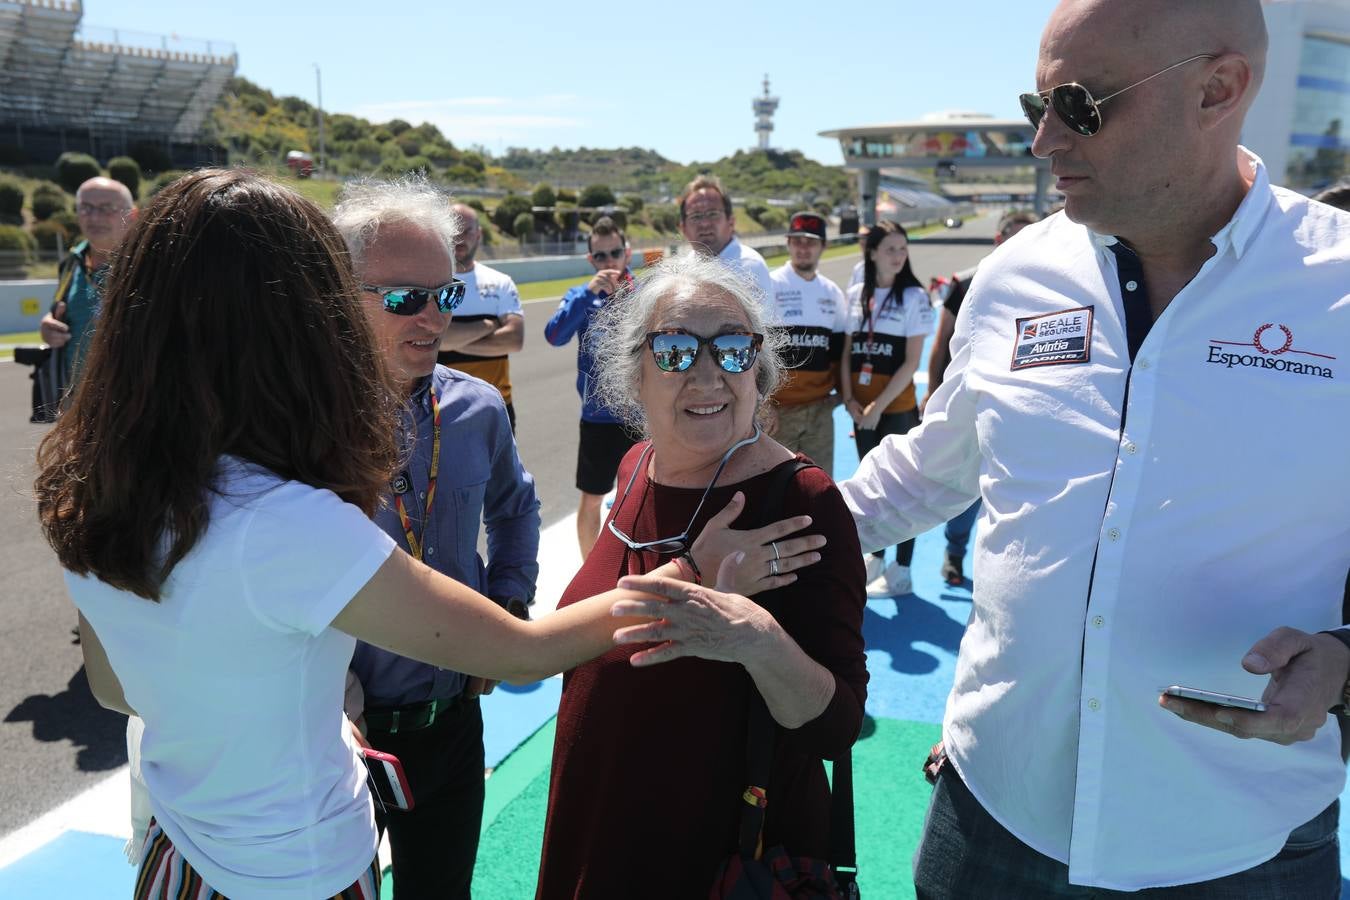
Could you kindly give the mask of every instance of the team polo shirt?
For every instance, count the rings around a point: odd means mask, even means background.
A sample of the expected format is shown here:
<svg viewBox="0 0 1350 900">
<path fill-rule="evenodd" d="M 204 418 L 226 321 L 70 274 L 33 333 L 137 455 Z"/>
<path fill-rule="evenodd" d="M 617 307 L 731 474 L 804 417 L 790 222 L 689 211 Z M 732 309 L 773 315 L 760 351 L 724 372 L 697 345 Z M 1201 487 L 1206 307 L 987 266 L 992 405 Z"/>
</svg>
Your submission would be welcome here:
<svg viewBox="0 0 1350 900">
<path fill-rule="evenodd" d="M 471 271 L 456 273 L 456 277 L 466 283 L 465 298 L 454 313 L 454 319 L 463 322 L 495 318 L 503 325 L 507 316 L 524 316 L 517 287 L 512 278 L 477 261 Z M 507 404 L 511 403 L 512 397 L 508 354 L 486 357 L 467 354 L 456 351 L 443 351 L 438 354 L 437 362 L 479 378 L 498 388 Z"/>
<path fill-rule="evenodd" d="M 904 288 L 898 301 L 890 288 L 877 290 L 866 310 L 862 302 L 862 284 L 849 288 L 847 323 L 852 395 L 864 406 L 879 396 L 896 372 L 902 368 L 906 360 L 908 337 L 931 334 L 934 329 L 934 314 L 927 291 L 915 286 Z M 887 414 L 913 410 L 918 406 L 913 381 L 882 411 Z M 870 381 L 863 383 L 863 367 L 871 364 Z"/>
<path fill-rule="evenodd" d="M 775 393 L 775 401 L 782 406 L 792 406 L 819 401 L 827 398 L 836 385 L 838 363 L 847 327 L 847 304 L 843 293 L 833 281 L 819 274 L 812 280 L 803 279 L 790 264 L 784 264 L 770 274 L 775 325 L 786 331 L 788 343 L 784 356 L 789 370 L 783 384 Z"/>
<path fill-rule="evenodd" d="M 1071 883 L 1123 890 L 1197 882 L 1248 869 L 1277 855 L 1290 832 L 1335 801 L 1345 782 L 1337 728 L 1328 720 L 1312 740 L 1288 746 L 1234 737 L 1183 721 L 1157 706 L 1159 689 L 1173 683 L 1259 698 L 1268 680 L 1245 673 L 1239 662 L 1253 643 L 1281 625 L 1312 632 L 1339 626 L 1350 548 L 1350 215 L 1270 185 L 1261 161 L 1243 149 L 1237 163 L 1251 187 L 1231 220 L 1211 238 L 1216 252 L 1143 333 L 1129 325 L 1135 294 L 1148 290 L 1114 240 L 1056 215 L 1010 239 L 984 262 L 958 318 L 948 375 L 927 403 L 922 426 L 887 439 L 840 488 L 854 513 L 864 551 L 892 544 L 943 522 L 980 496 L 985 503 L 976 541 L 973 610 L 961 646 L 942 732 L 953 763 L 983 807 L 1027 846 L 1068 864 Z"/>
</svg>

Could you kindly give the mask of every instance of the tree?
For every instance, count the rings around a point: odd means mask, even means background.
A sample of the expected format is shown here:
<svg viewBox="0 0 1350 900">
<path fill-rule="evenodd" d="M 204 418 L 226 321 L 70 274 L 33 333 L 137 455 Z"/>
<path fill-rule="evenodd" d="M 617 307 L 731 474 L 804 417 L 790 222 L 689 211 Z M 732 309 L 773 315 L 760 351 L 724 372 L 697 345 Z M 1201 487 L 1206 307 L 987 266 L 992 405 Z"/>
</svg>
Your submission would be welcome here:
<svg viewBox="0 0 1350 900">
<path fill-rule="evenodd" d="M 139 188 L 142 175 L 140 167 L 136 160 L 126 156 L 118 156 L 108 161 L 108 171 L 109 177 L 125 185 L 131 193 L 133 200 L 139 196 Z"/>
<path fill-rule="evenodd" d="M 87 154 L 71 152 L 61 153 L 56 163 L 57 181 L 65 190 L 72 194 L 76 193 L 80 185 L 89 179 L 100 176 L 102 172 L 96 160 Z"/>
<path fill-rule="evenodd" d="M 557 203 L 558 199 L 552 187 L 544 182 L 535 187 L 531 197 L 532 205 L 538 207 L 554 207 Z"/>
<path fill-rule="evenodd" d="M 528 198 L 515 194 L 507 194 L 499 203 L 492 214 L 491 220 L 500 230 L 515 237 L 515 222 L 522 213 L 529 213 L 532 205 Z"/>
<path fill-rule="evenodd" d="M 614 192 L 605 184 L 593 184 L 585 188 L 581 193 L 578 199 L 578 205 L 582 207 L 598 207 L 611 206 L 616 202 Z"/>
<path fill-rule="evenodd" d="M 165 187 L 182 177 L 185 173 L 180 170 L 167 170 L 159 174 L 151 183 L 148 196 L 152 197 Z"/>
<path fill-rule="evenodd" d="M 0 224 L 0 273 L 21 275 L 25 273 L 25 265 L 32 260 L 35 242 L 29 233 L 17 225 Z"/>
<path fill-rule="evenodd" d="M 51 182 L 42 182 L 35 187 L 32 193 L 30 204 L 34 219 L 40 222 L 47 220 L 55 214 L 69 208 L 68 195 L 59 186 Z"/>
<path fill-rule="evenodd" d="M 391 135 L 396 136 L 400 135 L 404 132 L 412 128 L 411 124 L 404 120 L 395 118 L 386 123 L 384 127 Z"/>
<path fill-rule="evenodd" d="M 785 231 L 787 226 L 787 214 L 780 209 L 776 208 L 767 208 L 757 220 L 762 227 L 768 232 L 778 232 Z"/>
<path fill-rule="evenodd" d="M 513 222 L 512 233 L 523 243 L 529 239 L 533 232 L 534 228 L 534 218 L 532 213 L 528 212 L 523 212 L 516 216 Z"/>
<path fill-rule="evenodd" d="M 678 209 L 673 205 L 663 205 L 653 207 L 648 210 L 648 219 L 654 229 L 662 233 L 671 233 L 678 230 L 679 220 Z"/>
<path fill-rule="evenodd" d="M 636 214 L 642 211 L 644 207 L 644 202 L 642 197 L 637 194 L 628 194 L 621 198 L 619 202 L 627 209 L 630 214 Z"/>
</svg>

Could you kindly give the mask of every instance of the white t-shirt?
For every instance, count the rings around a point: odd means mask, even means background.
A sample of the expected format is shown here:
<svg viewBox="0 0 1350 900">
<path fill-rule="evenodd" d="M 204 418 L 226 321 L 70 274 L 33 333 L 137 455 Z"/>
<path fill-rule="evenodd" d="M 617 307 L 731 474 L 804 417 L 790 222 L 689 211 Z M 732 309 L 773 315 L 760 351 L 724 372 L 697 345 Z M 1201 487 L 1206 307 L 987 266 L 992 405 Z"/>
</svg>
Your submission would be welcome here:
<svg viewBox="0 0 1350 900">
<path fill-rule="evenodd" d="M 260 467 L 225 457 L 210 502 L 210 524 L 198 542 L 172 572 L 157 604 L 92 578 L 65 573 L 70 595 L 101 641 L 130 705 L 146 721 L 140 762 L 155 817 L 174 845 L 212 888 L 229 897 L 307 900 L 344 891 L 371 863 L 376 847 L 373 807 L 342 711 L 345 675 L 356 640 L 329 625 L 392 552 L 396 544 L 357 508 L 330 492 L 283 479 Z"/>
<path fill-rule="evenodd" d="M 861 285 L 864 279 L 865 261 L 859 260 L 855 265 L 851 271 L 849 280 L 846 289 L 850 290 L 856 285 Z"/>
<path fill-rule="evenodd" d="M 498 325 L 504 324 L 507 316 L 524 316 L 517 286 L 508 275 L 476 261 L 473 269 L 455 275 L 466 283 L 465 298 L 454 313 L 455 321 L 464 322 L 495 318 Z M 512 401 L 509 361 L 507 353 L 488 357 L 462 353 L 457 351 L 442 351 L 438 356 L 438 362 L 486 381 L 498 389 L 508 404 Z"/>
<path fill-rule="evenodd" d="M 810 281 L 804 280 L 788 262 L 769 274 L 773 288 L 771 309 L 775 325 L 785 330 L 788 340 L 784 358 L 789 370 L 783 384 L 775 393 L 774 400 L 782 406 L 792 406 L 822 400 L 835 388 L 836 368 L 843 345 L 848 319 L 848 306 L 844 294 L 832 280 L 819 274 Z"/>
<path fill-rule="evenodd" d="M 741 271 L 760 287 L 763 292 L 765 303 L 770 302 L 773 296 L 773 290 L 767 265 L 761 255 L 753 249 L 742 244 L 734 235 L 718 255 L 719 259 L 737 266 Z"/>
</svg>

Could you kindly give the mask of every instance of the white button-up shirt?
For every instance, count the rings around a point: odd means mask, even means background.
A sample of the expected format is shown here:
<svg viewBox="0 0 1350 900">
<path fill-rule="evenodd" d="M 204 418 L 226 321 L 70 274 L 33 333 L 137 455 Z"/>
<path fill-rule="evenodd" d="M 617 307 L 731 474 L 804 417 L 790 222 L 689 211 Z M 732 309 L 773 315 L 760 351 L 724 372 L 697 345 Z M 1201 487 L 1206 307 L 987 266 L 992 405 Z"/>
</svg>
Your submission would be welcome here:
<svg viewBox="0 0 1350 900">
<path fill-rule="evenodd" d="M 943 728 L 950 759 L 982 805 L 1025 844 L 1068 865 L 1072 883 L 1127 890 L 1208 880 L 1246 869 L 1275 856 L 1292 830 L 1331 804 L 1345 781 L 1334 723 L 1294 747 L 1247 741 L 1183 721 L 1157 706 L 1160 688 L 1174 684 L 1259 697 L 1267 680 L 1243 672 L 1239 661 L 1253 643 L 1281 624 L 1313 632 L 1338 626 L 1350 551 L 1350 216 L 1270 185 L 1260 160 L 1243 150 L 1238 161 L 1252 186 L 1231 221 L 1212 238 L 1216 251 L 1152 326 L 1131 366 L 1114 242 L 1058 215 L 1012 238 L 987 259 L 958 318 L 951 367 L 927 406 L 922 427 L 887 439 L 842 486 L 866 550 L 881 548 L 941 523 L 979 496 L 985 501 L 975 551 L 973 611 L 961 647 Z"/>
<path fill-rule="evenodd" d="M 739 269 L 763 291 L 763 302 L 772 305 L 774 291 L 767 265 L 762 257 L 756 250 L 742 244 L 734 235 L 718 255 L 719 259 Z"/>
</svg>

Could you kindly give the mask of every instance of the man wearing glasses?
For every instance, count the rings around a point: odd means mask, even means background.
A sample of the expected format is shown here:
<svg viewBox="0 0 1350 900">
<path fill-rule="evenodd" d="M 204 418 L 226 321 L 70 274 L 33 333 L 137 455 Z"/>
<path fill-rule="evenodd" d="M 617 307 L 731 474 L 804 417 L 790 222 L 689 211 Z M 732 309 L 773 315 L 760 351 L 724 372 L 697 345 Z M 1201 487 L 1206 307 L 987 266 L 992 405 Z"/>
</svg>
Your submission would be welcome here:
<svg viewBox="0 0 1350 900">
<path fill-rule="evenodd" d="M 789 370 L 787 379 L 773 397 L 778 419 L 773 436 L 788 449 L 804 453 L 828 474 L 833 475 L 834 424 L 833 420 L 839 361 L 848 325 L 848 309 L 844 294 L 834 282 L 817 271 L 825 247 L 826 223 L 822 216 L 805 210 L 791 216 L 788 235 L 789 261 L 771 273 L 773 307 L 777 325 L 785 330 L 790 341 L 785 360 Z"/>
<path fill-rule="evenodd" d="M 473 208 L 463 204 L 455 204 L 453 210 L 464 224 L 454 248 L 455 271 L 466 286 L 464 299 L 453 324 L 448 327 L 442 339 L 438 361 L 442 364 L 471 374 L 495 386 L 503 397 L 514 434 L 516 424 L 511 388 L 509 355 L 522 350 L 524 341 L 524 315 L 517 286 L 508 275 L 474 260 L 482 238 L 478 214 Z"/>
<path fill-rule="evenodd" d="M 544 334 L 551 346 L 563 346 L 575 336 L 577 340 L 577 388 L 582 401 L 576 482 L 581 497 L 576 519 L 577 536 L 582 559 L 586 558 L 597 539 L 601 520 L 601 505 L 604 495 L 613 489 L 618 466 L 635 440 L 618 419 L 595 395 L 593 364 L 586 337 L 591 318 L 622 289 L 632 285 L 633 277 L 628 268 L 632 252 L 622 231 L 609 216 L 597 220 L 588 236 L 588 259 L 596 274 L 585 284 L 573 287 L 563 297 L 557 310 L 545 327 Z"/>
<path fill-rule="evenodd" d="M 766 299 L 773 295 L 767 266 L 760 254 L 753 249 L 742 244 L 735 235 L 735 221 L 731 199 L 716 176 L 705 174 L 697 177 L 686 186 L 679 199 L 680 229 L 692 249 L 703 254 L 716 257 L 739 269 L 753 282 L 758 285 Z"/>
<path fill-rule="evenodd" d="M 1344 448 L 1350 443 L 1350 216 L 1273 185 L 1261 161 L 1238 144 L 1244 117 L 1262 82 L 1268 40 L 1259 0 L 1064 0 L 1052 14 L 1041 43 L 1035 90 L 1020 99 L 1035 132 L 1032 151 L 1050 163 L 1066 208 L 996 249 L 983 263 L 957 319 L 950 365 L 917 430 L 887 438 L 842 486 L 866 551 L 919 534 L 981 498 L 987 510 L 976 544 L 973 602 L 932 767 L 937 783 L 914 869 L 918 897 L 1112 897 L 1129 890 L 1151 898 L 1337 898 L 1342 891 L 1335 829 L 1345 770 L 1328 710 L 1343 711 L 1350 653 L 1339 629 L 1350 550 L 1350 488 Z M 1210 691 L 1206 702 L 1176 696 Z"/>
<path fill-rule="evenodd" d="M 390 369 L 408 390 L 406 466 L 391 481 L 389 499 L 375 521 L 409 553 L 427 565 L 488 596 L 523 618 L 535 588 L 540 517 L 533 481 L 519 461 L 502 397 L 492 385 L 435 363 L 440 341 L 464 295 L 464 284 L 454 277 L 453 251 L 460 224 L 444 195 L 422 179 L 393 182 L 359 182 L 348 186 L 332 215 L 350 251 L 369 321 Z M 364 728 L 369 744 L 402 760 L 414 803 L 410 811 L 376 809 L 377 820 L 389 834 L 395 882 L 399 898 L 469 898 L 484 801 L 483 721 L 478 696 L 492 690 L 493 682 L 420 663 L 359 641 L 350 668 L 364 693 L 364 710 L 349 704 L 348 715 Z M 487 564 L 476 554 L 480 519 L 487 529 Z"/>
<path fill-rule="evenodd" d="M 53 421 L 60 394 L 69 389 L 77 378 L 100 302 L 100 286 L 107 271 L 110 255 L 120 243 L 134 218 L 134 200 L 128 188 L 120 182 L 104 177 L 95 177 L 83 183 L 76 192 L 77 216 L 84 239 L 73 246 L 59 267 L 57 293 L 50 311 L 40 322 L 42 341 L 54 350 L 47 364 L 53 368 L 49 382 L 59 387 L 56 396 L 44 398 L 48 405 L 34 413 L 43 421 Z"/>
</svg>

